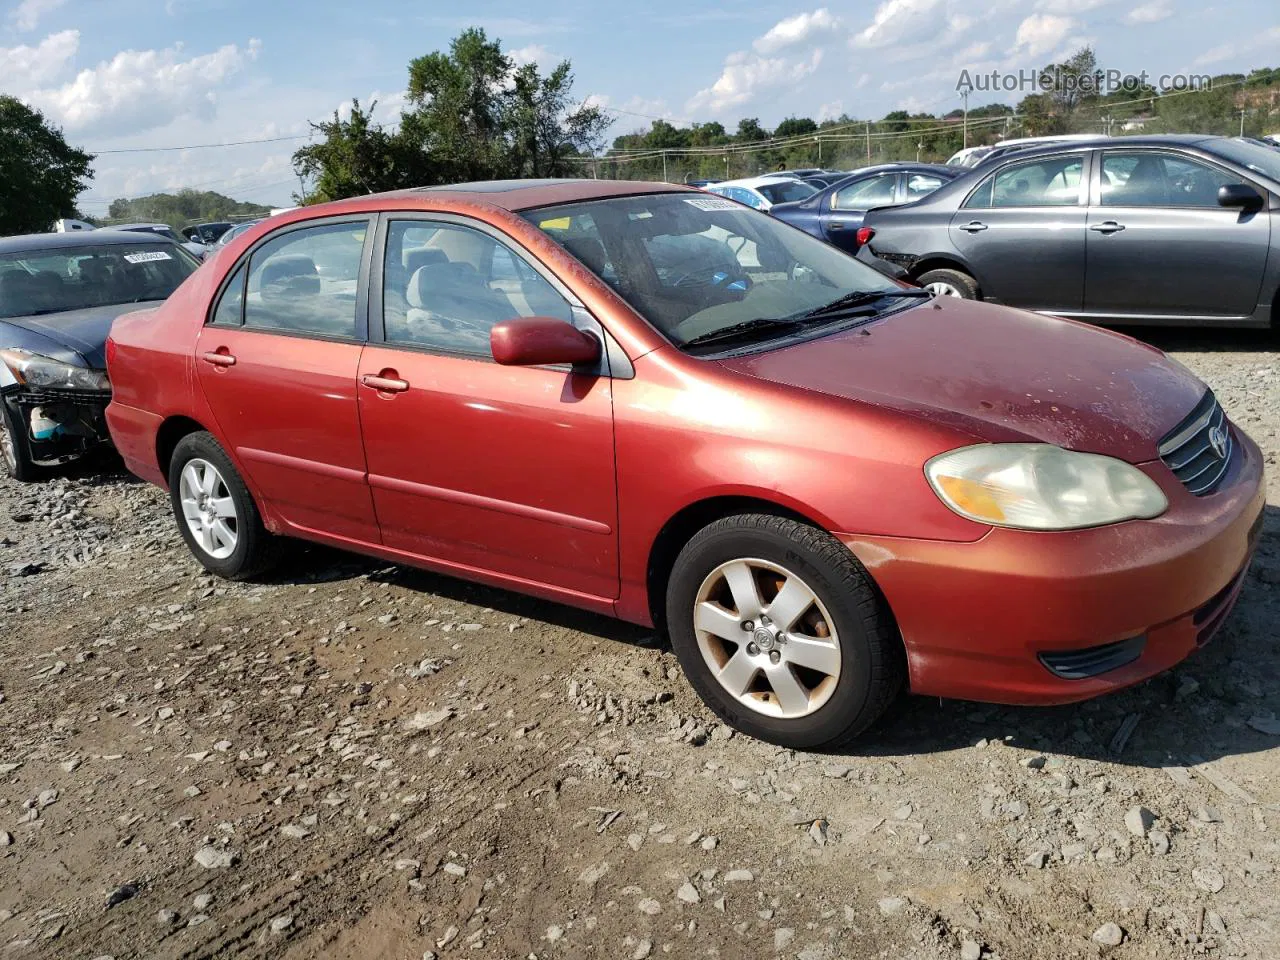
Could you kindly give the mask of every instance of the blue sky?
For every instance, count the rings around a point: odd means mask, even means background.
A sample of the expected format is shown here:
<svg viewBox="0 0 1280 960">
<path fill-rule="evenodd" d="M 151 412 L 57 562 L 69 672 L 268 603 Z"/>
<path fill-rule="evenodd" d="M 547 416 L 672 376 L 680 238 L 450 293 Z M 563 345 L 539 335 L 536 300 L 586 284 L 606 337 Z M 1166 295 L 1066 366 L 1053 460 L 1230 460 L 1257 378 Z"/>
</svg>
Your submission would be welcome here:
<svg viewBox="0 0 1280 960">
<path fill-rule="evenodd" d="M 629 131 L 660 115 L 675 122 L 719 120 L 731 127 L 744 115 L 772 125 L 788 115 L 878 117 L 895 108 L 944 112 L 959 103 L 954 87 L 960 71 L 1031 69 L 1090 41 L 1104 66 L 1153 73 L 1219 73 L 1280 64 L 1280 8 L 1271 0 L 1230 0 L 1208 5 L 1192 0 L 1041 0 L 976 4 L 968 0 L 905 0 L 756 3 L 702 0 L 489 2 L 464 3 L 314 0 L 0 0 L 0 91 L 18 96 L 44 110 L 74 142 L 96 152 L 296 136 L 300 139 L 219 149 L 102 154 L 83 206 L 100 214 L 110 199 L 193 185 L 271 204 L 287 204 L 298 185 L 289 158 L 315 121 L 355 98 L 380 100 L 379 116 L 396 118 L 411 57 L 442 48 L 465 26 L 481 25 L 518 59 L 549 65 L 568 57 L 576 74 L 575 92 L 616 112 L 615 134 Z"/>
</svg>

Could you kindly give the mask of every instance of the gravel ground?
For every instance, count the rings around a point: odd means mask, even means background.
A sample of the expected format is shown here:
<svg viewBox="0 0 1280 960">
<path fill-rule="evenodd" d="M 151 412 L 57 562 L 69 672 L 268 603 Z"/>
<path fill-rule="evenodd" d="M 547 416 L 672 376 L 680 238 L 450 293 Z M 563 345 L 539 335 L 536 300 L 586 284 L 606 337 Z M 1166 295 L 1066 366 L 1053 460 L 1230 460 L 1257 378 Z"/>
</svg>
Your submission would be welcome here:
<svg viewBox="0 0 1280 960">
<path fill-rule="evenodd" d="M 1183 334 L 1154 338 L 1203 377 L 1268 454 L 1270 497 L 1262 545 L 1235 615 L 1213 644 L 1173 673 L 1114 696 L 1070 708 L 1015 709 L 905 697 L 882 726 L 847 755 L 811 755 L 769 747 L 720 727 L 685 685 L 672 655 L 651 633 L 569 609 L 325 550 L 301 548 L 269 582 L 233 586 L 205 576 L 181 545 L 162 493 L 119 474 L 82 473 L 37 487 L 0 483 L 0 952 L 5 957 L 600 957 L 997 958 L 1279 957 L 1280 763 L 1280 469 L 1280 356 L 1265 336 Z"/>
</svg>

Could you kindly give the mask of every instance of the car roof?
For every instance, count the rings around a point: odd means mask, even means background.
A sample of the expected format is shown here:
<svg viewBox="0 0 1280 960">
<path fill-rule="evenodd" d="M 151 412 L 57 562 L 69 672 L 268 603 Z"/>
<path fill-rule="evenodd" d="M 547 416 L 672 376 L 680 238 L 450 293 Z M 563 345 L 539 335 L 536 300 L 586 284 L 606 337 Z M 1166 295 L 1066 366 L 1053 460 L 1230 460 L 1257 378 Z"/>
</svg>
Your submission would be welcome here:
<svg viewBox="0 0 1280 960">
<path fill-rule="evenodd" d="M 117 224 L 113 224 L 111 229 L 122 231 L 132 231 L 136 232 L 144 229 L 151 230 L 172 229 L 171 225 L 167 223 L 155 222 L 137 222 L 139 223 Z"/>
<path fill-rule="evenodd" d="M 541 207 L 594 199 L 603 199 L 649 193 L 672 192 L 702 192 L 695 188 L 666 182 L 601 180 L 575 178 L 499 180 L 413 188 L 338 201 L 325 207 L 340 208 L 347 205 L 358 205 L 373 199 L 425 199 L 435 195 L 445 195 L 454 200 L 478 202 L 515 212 Z M 312 211 L 316 208 L 303 208 Z"/>
<path fill-rule="evenodd" d="M 1230 139 L 1224 137 L 1202 134 L 1149 134 L 1149 135 L 1114 137 L 1101 136 L 1036 144 L 1002 153 L 987 164 L 977 167 L 969 168 L 969 172 L 980 172 L 984 175 L 992 170 L 996 162 L 1006 162 L 1014 159 L 1021 160 L 1059 153 L 1092 150 L 1101 145 L 1111 148 L 1178 146 L 1190 147 L 1217 140 Z"/>
<path fill-rule="evenodd" d="M 45 250 L 52 250 L 106 244 L 136 244 L 141 242 L 137 232 L 126 232 L 115 229 L 96 229 L 91 231 L 86 230 L 22 235 L 0 238 L 0 254 Z M 156 242 L 173 243 L 167 238 L 156 236 Z"/>
</svg>

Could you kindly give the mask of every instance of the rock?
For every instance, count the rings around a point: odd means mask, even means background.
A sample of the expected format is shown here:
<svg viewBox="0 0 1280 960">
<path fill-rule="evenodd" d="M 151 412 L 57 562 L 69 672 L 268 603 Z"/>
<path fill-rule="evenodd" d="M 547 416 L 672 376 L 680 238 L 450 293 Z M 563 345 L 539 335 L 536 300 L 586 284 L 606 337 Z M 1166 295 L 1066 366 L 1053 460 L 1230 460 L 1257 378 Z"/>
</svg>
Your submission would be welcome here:
<svg viewBox="0 0 1280 960">
<path fill-rule="evenodd" d="M 638 852 L 643 844 L 644 840 L 644 835 L 637 833 L 633 833 L 627 836 L 626 842 L 629 848 L 634 852 Z"/>
<path fill-rule="evenodd" d="M 651 916 L 656 915 L 661 912 L 661 905 L 655 898 L 643 898 L 637 904 L 637 910 L 643 914 Z"/>
<path fill-rule="evenodd" d="M 829 823 L 824 819 L 818 819 L 813 822 L 809 829 L 808 834 L 811 840 L 818 846 L 826 846 L 828 839 Z"/>
<path fill-rule="evenodd" d="M 898 897 L 881 898 L 878 902 L 878 907 L 882 915 L 888 916 L 892 916 L 900 913 L 907 903 L 905 899 Z"/>
<path fill-rule="evenodd" d="M 843 765 L 828 765 L 823 767 L 822 772 L 824 777 L 835 779 L 842 779 L 847 777 L 852 770 L 851 766 Z"/>
<path fill-rule="evenodd" d="M 1217 893 L 1225 887 L 1225 880 L 1221 872 L 1217 868 L 1211 867 L 1196 868 L 1192 870 L 1192 878 L 1196 886 L 1203 891 L 1211 893 Z"/>
<path fill-rule="evenodd" d="M 208 910 L 215 901 L 214 895 L 205 893 L 197 895 L 193 899 L 193 907 L 198 911 L 202 912 Z"/>
<path fill-rule="evenodd" d="M 708 852 L 716 849 L 719 841 L 717 837 L 713 836 L 708 836 L 703 838 L 700 844 L 701 849 Z"/>
<path fill-rule="evenodd" d="M 235 852 L 228 850 L 220 850 L 211 846 L 204 846 L 199 849 L 194 856 L 194 861 L 204 868 L 209 870 L 230 868 L 236 862 L 237 856 Z"/>
<path fill-rule="evenodd" d="M 755 880 L 754 875 L 750 870 L 742 869 L 735 869 L 725 873 L 723 878 L 725 882 L 731 883 L 742 882 L 751 882 Z"/>
<path fill-rule="evenodd" d="M 1028 757 L 1021 760 L 1020 764 L 1024 767 L 1031 770 L 1040 770 L 1044 768 L 1047 758 L 1038 754 L 1037 756 Z"/>
<path fill-rule="evenodd" d="M 161 909 L 156 916 L 156 921 L 160 924 L 166 926 L 171 926 L 177 923 L 179 919 L 179 915 L 175 911 L 168 909 Z"/>
<path fill-rule="evenodd" d="M 1199 690 L 1200 686 L 1199 682 L 1194 678 L 1188 675 L 1183 675 L 1179 680 L 1175 693 L 1175 699 L 1179 700 L 1183 700 L 1193 695 Z"/>
<path fill-rule="evenodd" d="M 593 887 L 610 871 L 610 864 L 607 862 L 602 862 L 598 864 L 584 869 L 577 878 L 577 882 L 589 886 Z"/>
<path fill-rule="evenodd" d="M 1124 932 L 1117 924 L 1109 922 L 1096 929 L 1092 935 L 1092 940 L 1099 945 L 1106 947 L 1117 947 L 1123 942 Z"/>
<path fill-rule="evenodd" d="M 6 831 L 0 831 L 0 848 L 11 846 L 14 842 L 13 835 Z"/>
<path fill-rule="evenodd" d="M 37 804 L 42 809 L 56 803 L 59 797 L 59 791 L 56 789 L 48 789 L 40 792 L 37 798 Z"/>
<path fill-rule="evenodd" d="M 444 872 L 452 876 L 459 877 L 465 877 L 467 872 L 465 867 L 455 862 L 448 862 L 442 868 Z"/>
<path fill-rule="evenodd" d="M 287 838 L 301 840 L 311 835 L 311 831 L 297 824 L 285 824 L 280 829 L 281 834 Z"/>
<path fill-rule="evenodd" d="M 106 909 L 110 909 L 135 897 L 139 892 L 139 888 L 132 884 L 123 884 L 112 891 L 108 896 L 106 902 Z"/>
<path fill-rule="evenodd" d="M 1026 858 L 1023 863 L 1036 869 L 1043 869 L 1047 864 L 1049 860 L 1049 853 L 1042 851 L 1037 851 Z"/>
<path fill-rule="evenodd" d="M 268 924 L 270 931 L 274 934 L 280 934 L 289 929 L 294 921 L 293 915 L 288 914 L 275 917 Z"/>
<path fill-rule="evenodd" d="M 209 919 L 208 914 L 198 913 L 189 918 L 187 922 L 187 927 L 195 927 L 207 922 Z"/>
<path fill-rule="evenodd" d="M 1171 845 L 1169 837 L 1163 830 L 1153 829 L 1148 833 L 1147 837 L 1152 853 L 1156 855 L 1164 855 L 1168 853 Z"/>
<path fill-rule="evenodd" d="M 961 960 L 980 960 L 982 952 L 981 946 L 975 941 L 969 939 L 965 939 L 961 941 L 960 956 Z"/>
<path fill-rule="evenodd" d="M 446 707 L 435 711 L 417 712 L 402 725 L 407 733 L 420 733 L 438 726 L 453 717 L 454 713 L 453 709 Z"/>
<path fill-rule="evenodd" d="M 729 781 L 730 788 L 737 793 L 742 793 L 748 790 L 750 786 L 750 782 L 748 780 L 739 778 L 731 778 Z"/>
<path fill-rule="evenodd" d="M 560 940 L 564 935 L 564 929 L 558 925 L 552 925 L 547 928 L 544 938 L 548 941 L 554 943 Z"/>
<path fill-rule="evenodd" d="M 1154 824 L 1155 816 L 1150 810 L 1142 806 L 1134 806 L 1125 814 L 1124 822 L 1129 833 L 1137 837 L 1145 837 Z"/>
<path fill-rule="evenodd" d="M 893 811 L 894 818 L 900 820 L 907 820 L 912 815 L 913 809 L 912 804 L 904 804 Z"/>
<path fill-rule="evenodd" d="M 646 960 L 650 957 L 653 948 L 652 941 L 646 938 L 639 941 L 636 946 L 631 955 L 631 960 Z"/>
<path fill-rule="evenodd" d="M 1247 722 L 1250 727 L 1260 732 L 1273 736 L 1280 736 L 1280 718 L 1253 716 Z"/>
<path fill-rule="evenodd" d="M 679 900 L 687 904 L 696 904 L 700 902 L 701 898 L 699 893 L 695 886 L 691 883 L 686 881 L 676 892 L 675 896 Z"/>
<path fill-rule="evenodd" d="M 777 951 L 783 951 L 792 943 L 795 937 L 795 929 L 783 927 L 776 930 L 774 936 L 774 949 Z"/>
<path fill-rule="evenodd" d="M 1195 820 L 1203 824 L 1221 823 L 1222 819 L 1221 815 L 1217 809 L 1210 806 L 1204 806 L 1197 809 L 1194 815 Z"/>
</svg>

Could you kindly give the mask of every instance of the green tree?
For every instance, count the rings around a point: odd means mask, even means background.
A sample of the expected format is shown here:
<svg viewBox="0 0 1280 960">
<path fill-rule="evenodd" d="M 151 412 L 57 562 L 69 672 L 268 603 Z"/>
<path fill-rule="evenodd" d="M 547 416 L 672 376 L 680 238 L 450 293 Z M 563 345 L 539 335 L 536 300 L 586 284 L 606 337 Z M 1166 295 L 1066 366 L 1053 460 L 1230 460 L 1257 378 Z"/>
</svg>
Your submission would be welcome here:
<svg viewBox="0 0 1280 960">
<path fill-rule="evenodd" d="M 573 157 L 594 153 L 611 120 L 599 107 L 584 104 L 574 107 L 570 97 L 573 78 L 569 61 L 562 61 L 547 77 L 542 77 L 536 64 L 526 64 L 516 71 L 510 92 L 502 99 L 501 120 L 509 138 L 510 154 L 506 165 L 512 175 L 524 177 L 557 177 L 580 173 L 580 168 L 570 162 Z"/>
<path fill-rule="evenodd" d="M 332 120 L 312 124 L 313 131 L 324 138 L 296 151 L 293 158 L 295 172 L 311 181 L 310 191 L 300 199 L 305 203 L 323 202 L 364 194 L 411 187 L 433 182 L 431 160 L 409 133 L 391 133 L 372 121 L 376 102 L 365 109 L 353 98 L 350 117 L 343 121 L 335 110 Z"/>
<path fill-rule="evenodd" d="M 783 120 L 774 131 L 774 138 L 785 138 L 816 133 L 818 129 L 816 122 L 809 118 L 790 117 Z"/>
<path fill-rule="evenodd" d="M 92 176 L 92 155 L 68 145 L 60 131 L 48 124 L 42 114 L 10 96 L 0 95 L 0 235 L 47 231 L 57 219 L 76 215 L 76 198 L 86 187 Z"/>
<path fill-rule="evenodd" d="M 120 198 L 112 201 L 108 209 L 106 223 L 145 222 L 164 222 L 179 230 L 193 223 L 264 217 L 269 214 L 271 208 L 258 204 L 238 201 L 215 192 L 186 189 L 176 194 L 163 193 L 132 199 Z"/>
</svg>

